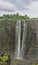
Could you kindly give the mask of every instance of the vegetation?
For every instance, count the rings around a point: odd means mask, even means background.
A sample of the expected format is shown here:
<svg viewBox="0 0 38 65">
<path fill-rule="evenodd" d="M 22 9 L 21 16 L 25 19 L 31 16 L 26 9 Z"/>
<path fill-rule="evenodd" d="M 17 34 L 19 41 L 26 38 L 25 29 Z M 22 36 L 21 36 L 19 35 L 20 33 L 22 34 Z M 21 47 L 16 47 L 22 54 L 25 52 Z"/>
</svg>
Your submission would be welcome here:
<svg viewBox="0 0 38 65">
<path fill-rule="evenodd" d="M 0 64 L 3 65 L 10 65 L 10 59 L 8 55 L 6 54 L 2 54 L 0 57 Z"/>
<path fill-rule="evenodd" d="M 20 13 L 15 13 L 17 14 L 9 14 L 11 15 L 7 14 L 8 15 L 4 14 L 4 15 L 0 17 L 0 20 L 7 19 L 19 20 L 24 20 L 31 19 L 26 15 L 24 16 L 18 14 Z"/>
</svg>

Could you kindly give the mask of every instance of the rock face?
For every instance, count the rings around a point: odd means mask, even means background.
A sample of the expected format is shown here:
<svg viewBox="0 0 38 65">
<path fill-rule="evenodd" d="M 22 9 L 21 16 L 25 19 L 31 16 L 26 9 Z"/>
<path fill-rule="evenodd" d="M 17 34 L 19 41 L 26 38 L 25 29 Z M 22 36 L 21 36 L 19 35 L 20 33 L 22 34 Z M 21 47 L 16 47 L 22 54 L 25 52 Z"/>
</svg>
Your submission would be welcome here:
<svg viewBox="0 0 38 65">
<path fill-rule="evenodd" d="M 10 20 L 2 20 L 4 21 L 0 21 L 0 52 L 11 53 L 13 53 L 14 55 L 15 47 L 15 27 L 16 21 Z M 25 50 L 24 55 L 25 60 L 26 59 L 29 58 L 27 59 L 31 58 L 32 60 L 32 58 L 37 56 L 38 58 L 38 20 L 35 21 L 31 20 L 33 21 L 29 20 L 31 21 L 27 21 L 27 30 L 26 41 L 25 45 L 26 43 L 26 48 L 24 48 L 24 52 Z"/>
<path fill-rule="evenodd" d="M 3 21 L 1 21 L 0 24 L 0 51 L 7 52 L 12 52 L 13 51 L 14 53 L 15 43 L 15 21 L 9 20 L 11 21 L 5 20 Z"/>
<path fill-rule="evenodd" d="M 36 38 L 37 33 L 36 35 L 36 29 L 34 25 L 35 24 L 33 20 L 33 22 L 31 21 L 30 20 L 27 24 L 27 30 L 26 43 L 26 56 L 27 54 L 28 58 L 34 56 L 35 55 L 35 51 L 36 41 L 37 41 Z"/>
<path fill-rule="evenodd" d="M 32 20 L 28 22 L 27 25 L 27 30 L 26 43 L 26 58 L 28 58 L 28 60 L 33 60 L 31 61 L 35 60 L 34 61 L 38 60 L 38 20 Z"/>
</svg>

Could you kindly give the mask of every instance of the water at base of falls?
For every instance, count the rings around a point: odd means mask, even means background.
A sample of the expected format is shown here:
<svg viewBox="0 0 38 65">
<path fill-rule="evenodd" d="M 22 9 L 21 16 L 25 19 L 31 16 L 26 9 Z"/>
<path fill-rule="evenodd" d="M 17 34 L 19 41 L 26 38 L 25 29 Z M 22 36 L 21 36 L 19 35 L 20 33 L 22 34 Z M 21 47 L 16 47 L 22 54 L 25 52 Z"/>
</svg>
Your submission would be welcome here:
<svg viewBox="0 0 38 65">
<path fill-rule="evenodd" d="M 15 47 L 16 45 L 15 52 L 15 58 L 19 59 L 23 59 L 24 53 L 24 43 L 26 35 L 26 33 L 27 23 L 26 25 L 24 20 L 22 25 L 22 22 L 20 20 L 16 22 L 15 33 L 16 33 L 15 36 L 15 40 L 16 38 L 15 43 L 16 44 Z M 21 26 L 23 25 L 23 32 L 21 32 L 22 28 Z M 23 33 L 22 36 L 22 40 L 21 37 L 21 33 Z"/>
</svg>

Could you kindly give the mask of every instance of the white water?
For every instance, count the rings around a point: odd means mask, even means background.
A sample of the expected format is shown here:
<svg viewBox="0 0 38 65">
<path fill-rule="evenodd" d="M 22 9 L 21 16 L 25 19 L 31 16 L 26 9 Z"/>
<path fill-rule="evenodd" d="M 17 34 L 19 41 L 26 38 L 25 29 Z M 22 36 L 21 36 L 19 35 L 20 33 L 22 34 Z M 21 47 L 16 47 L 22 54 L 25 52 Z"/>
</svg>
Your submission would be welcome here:
<svg viewBox="0 0 38 65">
<path fill-rule="evenodd" d="M 17 55 L 18 58 L 21 58 L 20 53 L 20 44 L 21 40 L 20 42 L 21 38 L 21 21 L 18 21 L 18 44 Z"/>
<path fill-rule="evenodd" d="M 17 47 L 15 52 L 17 53 L 15 54 L 18 59 L 21 58 L 20 53 L 20 46 L 21 34 L 21 21 L 17 21 L 16 26 L 16 39 L 17 37 L 16 43 Z"/>
<path fill-rule="evenodd" d="M 27 28 L 27 22 L 26 24 L 24 20 L 23 23 L 23 33 L 22 44 L 21 53 L 22 59 L 24 55 L 24 49 L 26 41 L 26 34 L 27 30 L 26 32 Z"/>
<path fill-rule="evenodd" d="M 24 43 L 25 37 L 25 20 L 23 23 L 23 34 L 22 43 L 21 54 L 22 58 L 23 57 L 24 51 L 23 52 L 24 47 Z"/>
<path fill-rule="evenodd" d="M 27 23 L 25 23 L 25 21 L 23 21 L 23 32 L 21 32 L 21 21 L 18 21 L 16 22 L 16 28 L 15 29 L 16 29 L 15 39 L 17 40 L 15 42 L 16 43 L 15 56 L 17 59 L 22 59 L 24 55 L 24 44 L 25 44 L 25 41 L 26 41 L 25 38 L 26 38 L 26 29 L 27 29 Z M 21 43 L 21 33 L 23 33 L 23 36 L 22 36 L 23 38 L 22 38 L 22 43 Z M 22 44 L 22 47 L 21 44 Z M 20 48 L 21 47 L 21 48 Z"/>
</svg>

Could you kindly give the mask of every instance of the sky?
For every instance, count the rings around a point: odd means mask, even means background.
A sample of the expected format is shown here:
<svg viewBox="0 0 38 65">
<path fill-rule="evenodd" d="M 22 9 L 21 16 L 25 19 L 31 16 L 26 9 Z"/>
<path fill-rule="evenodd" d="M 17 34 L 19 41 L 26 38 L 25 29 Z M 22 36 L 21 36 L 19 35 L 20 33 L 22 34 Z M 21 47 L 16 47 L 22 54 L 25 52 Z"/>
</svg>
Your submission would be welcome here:
<svg viewBox="0 0 38 65">
<path fill-rule="evenodd" d="M 38 0 L 0 0 L 0 16 L 4 14 L 10 14 L 19 13 L 21 15 L 26 15 L 26 14 L 31 18 L 33 18 L 38 17 Z"/>
</svg>

